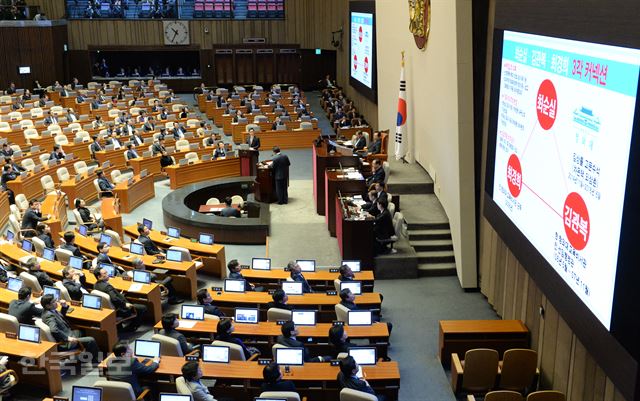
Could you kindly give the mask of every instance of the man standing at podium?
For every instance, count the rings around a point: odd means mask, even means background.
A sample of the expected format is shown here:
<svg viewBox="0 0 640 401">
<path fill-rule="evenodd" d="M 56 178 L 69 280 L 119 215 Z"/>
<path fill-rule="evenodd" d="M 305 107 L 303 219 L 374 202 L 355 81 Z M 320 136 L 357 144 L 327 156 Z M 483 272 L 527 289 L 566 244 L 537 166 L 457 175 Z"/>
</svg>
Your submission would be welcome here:
<svg viewBox="0 0 640 401">
<path fill-rule="evenodd" d="M 280 148 L 274 145 L 273 150 L 275 157 L 273 158 L 271 167 L 273 170 L 275 182 L 276 194 L 280 205 L 288 203 L 288 182 L 290 161 L 288 157 L 280 153 Z"/>
</svg>

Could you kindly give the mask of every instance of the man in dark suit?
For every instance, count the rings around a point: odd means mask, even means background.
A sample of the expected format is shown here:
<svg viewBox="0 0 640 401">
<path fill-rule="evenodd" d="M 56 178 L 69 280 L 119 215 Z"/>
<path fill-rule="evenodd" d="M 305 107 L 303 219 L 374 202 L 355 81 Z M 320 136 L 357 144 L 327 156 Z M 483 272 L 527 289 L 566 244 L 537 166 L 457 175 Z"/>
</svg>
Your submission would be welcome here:
<svg viewBox="0 0 640 401">
<path fill-rule="evenodd" d="M 282 380 L 282 373 L 280 369 L 279 365 L 274 362 L 264 367 L 263 374 L 264 382 L 261 387 L 261 392 L 280 391 L 295 392 L 296 390 L 295 384 L 291 380 Z"/>
<path fill-rule="evenodd" d="M 353 143 L 354 149 L 355 150 L 357 151 L 362 150 L 366 148 L 366 139 L 364 136 L 362 131 L 357 131 L 356 136 L 355 142 Z"/>
<path fill-rule="evenodd" d="M 278 204 L 288 204 L 288 183 L 290 162 L 288 156 L 280 154 L 280 148 L 276 146 L 272 149 L 275 156 L 272 161 L 271 167 L 273 170 L 275 181 L 276 192 L 278 200 Z"/>
<path fill-rule="evenodd" d="M 70 231 L 66 231 L 63 236 L 64 242 L 59 248 L 64 249 L 70 251 L 75 256 L 85 259 L 83 255 L 75 244 L 75 236 L 74 232 Z"/>
<path fill-rule="evenodd" d="M 339 274 L 338 280 L 343 281 L 353 281 L 355 280 L 355 276 L 353 271 L 352 270 L 348 265 L 344 264 L 340 266 L 339 270 L 340 276 Z"/>
<path fill-rule="evenodd" d="M 96 264 L 99 265 L 102 263 L 107 264 L 113 264 L 113 263 L 108 254 L 110 247 L 107 243 L 103 242 L 99 242 L 101 243 L 98 243 L 97 248 L 98 254 L 96 258 Z"/>
<path fill-rule="evenodd" d="M 294 347 L 299 348 L 303 348 L 303 357 L 305 362 L 322 362 L 326 359 L 321 356 L 311 358 L 309 351 L 303 342 L 296 339 L 296 337 L 299 333 L 293 321 L 286 321 L 281 327 L 281 332 L 282 334 L 277 337 L 276 343 L 290 348 Z M 329 360 L 332 358 L 330 356 L 325 360 Z"/>
<path fill-rule="evenodd" d="M 194 401 L 216 401 L 206 385 L 202 383 L 200 379 L 203 377 L 202 371 L 197 361 L 189 361 L 184 364 L 181 369 L 182 375 L 184 379 L 193 400 Z"/>
<path fill-rule="evenodd" d="M 44 125 L 47 126 L 51 125 L 52 124 L 58 124 L 58 120 L 56 116 L 51 113 L 51 111 L 49 111 L 47 112 L 47 116 L 44 120 Z"/>
<path fill-rule="evenodd" d="M 379 254 L 387 252 L 387 247 L 379 242 L 381 240 L 387 240 L 391 238 L 391 236 L 395 235 L 395 231 L 393 225 L 392 217 L 388 209 L 388 199 L 379 199 L 377 203 L 380 214 L 377 215 L 374 222 L 374 253 Z"/>
<path fill-rule="evenodd" d="M 109 276 L 106 269 L 98 267 L 93 272 L 97 280 L 93 288 L 108 295 L 116 311 L 116 316 L 121 317 L 128 317 L 135 313 L 137 318 L 132 319 L 131 322 L 127 328 L 130 331 L 136 331 L 140 324 L 147 309 L 146 306 L 139 304 L 130 304 L 127 299 L 109 283 Z"/>
<path fill-rule="evenodd" d="M 38 238 L 42 240 L 47 248 L 55 248 L 55 244 L 54 243 L 51 234 L 51 230 L 50 228 L 47 224 L 41 223 L 36 226 L 36 231 Z"/>
<path fill-rule="evenodd" d="M 385 173 L 380 161 L 377 159 L 372 160 L 372 168 L 373 174 L 365 180 L 368 187 L 369 186 L 375 183 L 380 183 L 384 185 L 385 179 Z"/>
<path fill-rule="evenodd" d="M 127 145 L 127 149 L 128 149 L 126 153 L 127 157 L 128 160 L 133 159 L 140 157 L 138 153 L 136 151 L 133 144 L 131 143 Z"/>
<path fill-rule="evenodd" d="M 51 217 L 48 215 L 43 216 L 40 209 L 40 202 L 34 199 L 29 201 L 29 206 L 25 212 L 22 219 L 21 230 L 29 230 L 24 233 L 24 237 L 29 238 L 36 236 L 36 228 L 39 222 L 48 220 Z"/>
<path fill-rule="evenodd" d="M 41 287 L 48 286 L 53 286 L 54 284 L 53 280 L 49 277 L 47 273 L 41 270 L 41 267 L 36 257 L 31 257 L 24 263 L 26 268 L 27 268 L 29 273 L 36 278 Z"/>
<path fill-rule="evenodd" d="M 93 142 L 91 145 L 91 151 L 94 155 L 96 153 L 94 152 L 102 151 L 103 149 L 99 142 L 98 137 L 97 135 L 96 135 L 92 137 L 93 141 Z"/>
<path fill-rule="evenodd" d="M 213 300 L 210 294 L 206 288 L 204 288 L 197 291 L 197 300 L 198 304 L 204 307 L 205 314 L 214 315 L 221 318 L 226 316 L 217 306 L 213 305 Z"/>
<path fill-rule="evenodd" d="M 3 190 L 7 192 L 10 205 L 11 204 L 15 204 L 15 196 L 12 190 L 8 188 L 7 183 L 14 180 L 18 177 L 18 173 L 13 171 L 11 165 L 4 165 L 2 175 L 0 179 L 0 185 L 3 189 Z"/>
<path fill-rule="evenodd" d="M 301 282 L 302 284 L 303 293 L 311 293 L 313 292 L 310 285 L 302 273 L 301 268 L 298 263 L 294 261 L 291 261 L 286 265 L 289 270 L 291 279 L 296 282 Z"/>
<path fill-rule="evenodd" d="M 348 341 L 348 335 L 346 331 L 343 326 L 332 326 L 329 331 L 329 336 L 328 334 L 330 344 L 333 345 L 333 351 L 334 357 L 341 353 L 348 353 L 349 348 L 358 346 Z"/>
<path fill-rule="evenodd" d="M 63 277 L 62 284 L 67 290 L 71 299 L 75 301 L 81 301 L 84 293 L 87 293 L 87 290 L 83 291 L 83 287 L 86 283 L 86 277 L 82 272 L 75 269 L 67 266 L 62 270 Z"/>
<path fill-rule="evenodd" d="M 168 337 L 173 338 L 178 341 L 183 355 L 186 355 L 199 347 L 199 346 L 188 343 L 185 336 L 181 333 L 175 329 L 179 326 L 179 322 L 175 313 L 165 313 L 162 317 L 161 322 L 163 329 L 158 333 Z"/>
<path fill-rule="evenodd" d="M 358 366 L 354 358 L 349 356 L 340 361 L 340 371 L 338 374 L 337 378 L 339 389 L 348 388 L 367 393 L 376 396 L 379 401 L 383 401 L 385 398 L 381 395 L 376 395 L 375 392 L 366 380 L 356 377 L 358 370 Z"/>
<path fill-rule="evenodd" d="M 222 157 L 226 157 L 226 152 L 224 143 L 221 141 L 220 141 L 214 153 L 214 159 L 220 158 Z"/>
<path fill-rule="evenodd" d="M 143 139 L 136 130 L 133 130 L 131 134 L 130 139 L 133 143 L 134 146 L 140 146 L 144 144 L 144 137 Z"/>
<path fill-rule="evenodd" d="M 368 153 L 371 154 L 377 154 L 381 153 L 381 147 L 382 143 L 380 133 L 376 131 L 376 132 L 373 133 L 373 139 L 368 146 Z"/>
<path fill-rule="evenodd" d="M 148 255 L 156 255 L 165 256 L 164 252 L 161 251 L 149 237 L 150 231 L 147 226 L 141 224 L 137 226 L 139 235 L 138 240 L 144 247 L 145 251 Z"/>
<path fill-rule="evenodd" d="M 273 301 L 268 303 L 267 306 L 269 308 L 276 308 L 288 310 L 292 310 L 295 308 L 292 306 L 287 304 L 288 300 L 288 295 L 280 287 L 273 292 L 272 297 Z"/>
<path fill-rule="evenodd" d="M 232 201 L 231 197 L 226 197 L 225 199 L 225 203 L 226 207 L 221 211 L 221 216 L 224 217 L 233 217 L 240 218 L 241 216 L 240 210 L 236 208 L 232 207 Z"/>
<path fill-rule="evenodd" d="M 256 135 L 254 128 L 250 128 L 248 131 L 249 135 L 246 142 L 249 146 L 251 150 L 259 151 L 260 146 L 261 146 L 260 142 L 260 138 Z"/>
<path fill-rule="evenodd" d="M 114 357 L 108 360 L 107 365 L 107 376 L 108 380 L 126 382 L 130 384 L 137 398 L 143 392 L 144 388 L 139 384 L 139 376 L 146 376 L 156 371 L 159 366 L 159 360 L 154 360 L 148 365 L 140 362 L 137 358 L 133 357 L 133 353 L 127 341 L 120 341 L 114 345 L 113 350 Z"/>
<path fill-rule="evenodd" d="M 12 157 L 14 153 L 14 150 L 10 147 L 8 143 L 5 142 L 2 146 L 2 148 L 0 151 L 0 156 L 3 157 Z"/>
<path fill-rule="evenodd" d="M 64 160 L 66 156 L 60 145 L 53 145 L 53 150 L 50 155 L 49 159 L 52 160 Z"/>
<path fill-rule="evenodd" d="M 97 170 L 96 175 L 97 173 L 98 185 L 99 186 L 101 193 L 102 191 L 102 196 L 109 196 L 110 193 L 112 197 L 113 196 L 113 192 L 112 192 L 115 187 L 105 176 L 103 171 L 101 170 Z"/>
<path fill-rule="evenodd" d="M 52 335 L 58 344 L 58 351 L 67 351 L 77 349 L 80 343 L 84 347 L 85 351 L 91 354 L 93 363 L 99 363 L 99 350 L 96 341 L 93 337 L 83 336 L 78 330 L 73 330 L 65 318 L 65 316 L 70 306 L 63 300 L 59 301 L 61 308 L 60 312 L 57 311 L 58 303 L 50 293 L 42 297 L 40 303 L 44 310 L 42 314 L 42 321 L 49 326 Z"/>
<path fill-rule="evenodd" d="M 243 343 L 241 339 L 231 336 L 235 329 L 232 319 L 221 319 L 217 325 L 216 335 L 216 339 L 220 341 L 229 342 L 241 346 L 246 359 L 248 359 L 255 353 L 259 352 L 253 347 L 249 348 Z"/>
<path fill-rule="evenodd" d="M 227 267 L 229 271 L 228 278 L 236 280 L 245 280 L 245 291 L 253 291 L 255 288 L 255 286 L 247 281 L 241 273 L 241 268 L 239 263 L 236 259 L 232 259 L 234 260 L 229 261 Z"/>
<path fill-rule="evenodd" d="M 163 278 L 158 277 L 154 272 L 150 272 L 150 277 L 151 281 L 163 285 L 167 289 L 168 293 L 168 303 L 172 305 L 183 303 L 185 299 L 178 297 L 175 288 L 172 284 L 172 276 L 166 276 Z M 136 270 L 146 271 L 146 267 L 142 258 L 136 256 L 131 262 L 133 269 Z"/>
<path fill-rule="evenodd" d="M 18 299 L 10 301 L 8 310 L 8 314 L 15 317 L 20 324 L 34 325 L 33 318 L 36 317 L 40 317 L 42 313 L 42 309 L 38 308 L 30 299 L 32 292 L 29 287 L 23 286 L 18 292 Z"/>
</svg>

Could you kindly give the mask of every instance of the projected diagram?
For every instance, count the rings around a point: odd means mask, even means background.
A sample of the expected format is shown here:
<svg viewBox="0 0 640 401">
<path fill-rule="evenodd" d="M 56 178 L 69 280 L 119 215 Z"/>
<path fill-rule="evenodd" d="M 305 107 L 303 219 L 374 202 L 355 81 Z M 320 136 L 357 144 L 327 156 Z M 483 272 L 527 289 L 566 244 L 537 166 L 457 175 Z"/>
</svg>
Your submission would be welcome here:
<svg viewBox="0 0 640 401">
<path fill-rule="evenodd" d="M 493 196 L 496 203 L 607 328 L 610 324 L 627 169 L 638 80 L 638 66 L 624 60 L 604 58 L 606 46 L 583 43 L 578 47 L 571 41 L 506 32 L 504 38 L 497 132 Z"/>
<path fill-rule="evenodd" d="M 370 66 L 373 55 L 373 14 L 353 12 L 351 14 L 351 55 L 352 59 L 351 72 L 351 76 L 367 86 L 371 89 L 372 83 L 372 72 Z"/>
</svg>

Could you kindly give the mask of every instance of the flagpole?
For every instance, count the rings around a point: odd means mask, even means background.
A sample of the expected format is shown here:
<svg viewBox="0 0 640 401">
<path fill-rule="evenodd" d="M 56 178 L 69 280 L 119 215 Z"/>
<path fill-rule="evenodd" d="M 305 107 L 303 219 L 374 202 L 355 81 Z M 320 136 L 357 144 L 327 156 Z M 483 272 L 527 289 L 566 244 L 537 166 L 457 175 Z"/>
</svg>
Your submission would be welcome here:
<svg viewBox="0 0 640 401">
<path fill-rule="evenodd" d="M 406 131 L 407 113 L 406 92 L 406 83 L 404 74 L 405 60 L 405 51 L 401 50 L 401 64 L 400 79 L 397 114 L 397 121 L 395 133 L 395 154 L 396 160 L 402 160 L 403 163 L 408 163 L 406 159 L 405 159 L 407 152 L 408 139 Z"/>
</svg>

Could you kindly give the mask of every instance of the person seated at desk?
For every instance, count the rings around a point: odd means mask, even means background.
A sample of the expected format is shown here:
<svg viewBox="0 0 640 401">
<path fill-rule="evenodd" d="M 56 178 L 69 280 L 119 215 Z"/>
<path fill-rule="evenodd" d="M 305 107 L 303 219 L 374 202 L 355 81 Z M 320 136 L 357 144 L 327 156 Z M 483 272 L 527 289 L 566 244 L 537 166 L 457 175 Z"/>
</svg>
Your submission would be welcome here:
<svg viewBox="0 0 640 401">
<path fill-rule="evenodd" d="M 238 123 L 240 118 L 245 118 L 245 116 L 242 111 L 238 110 L 232 120 L 233 123 Z"/>
<path fill-rule="evenodd" d="M 135 121 L 140 124 L 145 123 L 148 119 L 147 115 L 145 110 L 141 110 L 138 115 Z"/>
<path fill-rule="evenodd" d="M 208 388 L 199 380 L 202 378 L 203 374 L 199 364 L 197 361 L 189 361 L 184 364 L 181 369 L 182 375 L 194 401 L 217 401 L 210 393 Z"/>
<path fill-rule="evenodd" d="M 144 122 L 143 127 L 142 127 L 145 132 L 150 132 L 155 130 L 155 120 L 153 116 L 152 116 L 148 118 L 146 122 Z"/>
<path fill-rule="evenodd" d="M 187 342 L 186 337 L 181 333 L 175 329 L 179 326 L 179 322 L 176 313 L 165 313 L 162 317 L 161 322 L 163 329 L 159 330 L 159 334 L 172 338 L 178 341 L 183 355 L 186 355 L 198 349 L 198 345 L 195 345 Z"/>
<path fill-rule="evenodd" d="M 216 136 L 215 132 L 212 131 L 209 137 L 205 139 L 205 146 L 212 146 L 216 144 Z"/>
<path fill-rule="evenodd" d="M 58 124 L 58 119 L 51 111 L 47 111 L 47 116 L 44 120 L 44 125 L 48 127 L 50 125 L 54 124 Z"/>
<path fill-rule="evenodd" d="M 54 284 L 53 280 L 49 276 L 46 272 L 42 271 L 39 261 L 36 257 L 31 257 L 23 264 L 27 269 L 29 274 L 30 274 L 36 278 L 41 287 L 48 286 L 53 286 Z"/>
<path fill-rule="evenodd" d="M 128 160 L 135 159 L 139 157 L 140 157 L 136 150 L 135 149 L 133 143 L 129 143 L 127 146 L 127 150 L 126 155 Z"/>
<path fill-rule="evenodd" d="M 140 223 L 137 228 L 139 235 L 138 240 L 144 247 L 146 254 L 151 255 L 158 255 L 164 257 L 165 253 L 161 251 L 149 237 L 150 231 L 148 227 Z"/>
<path fill-rule="evenodd" d="M 374 235 L 374 254 L 377 255 L 389 252 L 387 246 L 381 243 L 380 241 L 389 239 L 396 234 L 393 225 L 392 217 L 388 209 L 388 200 L 384 198 L 378 200 L 377 206 L 380 213 L 376 216 L 373 227 Z"/>
<path fill-rule="evenodd" d="M 293 281 L 302 283 L 302 287 L 303 293 L 312 293 L 313 291 L 311 287 L 306 279 L 303 275 L 300 267 L 298 263 L 294 261 L 289 261 L 287 267 L 290 272 L 290 276 Z"/>
<path fill-rule="evenodd" d="M 302 121 L 302 117 L 305 116 L 309 116 L 310 118 L 310 115 L 308 111 L 303 109 L 297 112 L 297 121 Z"/>
<path fill-rule="evenodd" d="M 79 249 L 75 244 L 75 234 L 71 231 L 66 231 L 63 236 L 64 243 L 59 248 L 64 249 L 70 251 L 74 256 L 82 258 L 83 260 L 87 260 L 86 259 Z"/>
<path fill-rule="evenodd" d="M 255 111 L 260 111 L 260 107 L 259 107 L 254 99 L 252 99 L 246 109 L 246 112 L 249 114 L 253 113 Z"/>
<path fill-rule="evenodd" d="M 176 124 L 174 127 L 173 133 L 173 137 L 176 141 L 180 139 L 184 139 L 185 135 L 187 131 L 184 126 L 183 124 Z"/>
<path fill-rule="evenodd" d="M 42 314 L 42 321 L 49 326 L 52 335 L 58 344 L 58 350 L 63 352 L 73 350 L 78 348 L 81 343 L 85 351 L 91 354 L 91 360 L 94 364 L 99 362 L 99 350 L 96 341 L 93 337 L 83 336 L 81 332 L 77 330 L 72 330 L 65 317 L 69 307 L 65 300 L 56 301 L 52 294 L 47 294 L 42 297 L 40 303 L 44 310 Z M 60 313 L 56 310 L 59 302 L 61 306 Z"/>
<path fill-rule="evenodd" d="M 12 109 L 15 111 L 20 110 L 24 108 L 24 102 L 19 99 L 17 100 L 12 105 Z"/>
<path fill-rule="evenodd" d="M 213 305 L 213 300 L 210 294 L 206 288 L 204 288 L 197 291 L 197 301 L 198 305 L 203 305 L 205 314 L 213 315 L 217 316 L 221 318 L 225 317 L 225 315 L 217 306 Z"/>
<path fill-rule="evenodd" d="M 338 280 L 343 281 L 354 281 L 355 279 L 355 275 L 354 273 L 348 265 L 344 264 L 340 266 L 339 270 L 340 276 L 339 274 Z"/>
<path fill-rule="evenodd" d="M 68 108 L 67 111 L 66 116 L 67 122 L 71 123 L 76 122 L 80 119 L 79 118 L 72 108 Z"/>
<path fill-rule="evenodd" d="M 76 198 L 74 205 L 76 210 L 77 210 L 81 217 L 82 221 L 81 223 L 86 226 L 89 230 L 93 230 L 97 228 L 103 228 L 104 224 L 102 220 L 95 220 L 94 215 L 90 209 L 86 207 L 86 202 L 80 198 Z"/>
<path fill-rule="evenodd" d="M 241 213 L 239 209 L 232 207 L 232 201 L 231 197 L 226 197 L 225 200 L 225 207 L 220 213 L 222 217 L 234 217 L 239 218 L 241 217 Z"/>
<path fill-rule="evenodd" d="M 83 272 L 75 269 L 67 265 L 62 271 L 63 278 L 62 283 L 67 290 L 71 299 L 75 301 L 81 301 L 84 294 L 89 292 L 83 287 L 86 285 L 86 278 Z"/>
<path fill-rule="evenodd" d="M 130 141 L 132 142 L 133 146 L 142 146 L 144 143 L 144 138 L 140 135 L 138 131 L 134 129 L 129 135 L 130 135 Z M 125 126 L 125 135 L 128 133 Z"/>
<path fill-rule="evenodd" d="M 110 132 L 110 137 L 106 139 L 106 145 L 110 145 L 113 146 L 113 149 L 118 149 L 122 148 L 122 144 L 118 138 L 118 133 L 115 129 Z"/>
<path fill-rule="evenodd" d="M 36 236 L 36 230 L 37 226 L 40 222 L 48 220 L 52 216 L 48 215 L 43 216 L 41 212 L 41 205 L 39 201 L 35 199 L 29 200 L 28 206 L 22 218 L 21 230 L 28 230 L 22 235 L 26 238 L 30 238 Z"/>
<path fill-rule="evenodd" d="M 161 111 L 163 108 L 158 100 L 154 100 L 153 107 L 152 105 L 151 111 L 155 113 Z"/>
<path fill-rule="evenodd" d="M 239 345 L 242 347 L 245 359 L 249 359 L 253 354 L 261 354 L 256 348 L 252 347 L 248 347 L 238 338 L 231 336 L 235 329 L 232 319 L 225 318 L 220 320 L 217 325 L 216 340 L 227 342 Z"/>
<path fill-rule="evenodd" d="M 167 110 L 164 108 L 162 108 L 158 117 L 160 119 L 158 120 L 164 121 L 168 120 L 169 115 L 168 114 Z"/>
<path fill-rule="evenodd" d="M 96 152 L 104 150 L 102 146 L 100 145 L 98 136 L 96 135 L 95 134 L 92 138 L 93 141 L 90 147 L 91 152 L 95 159 L 95 154 Z"/>
<path fill-rule="evenodd" d="M 31 288 L 24 286 L 18 290 L 18 298 L 11 301 L 8 308 L 8 314 L 15 317 L 20 324 L 24 324 L 33 325 L 34 323 L 33 319 L 42 315 L 43 310 L 37 307 L 36 304 L 30 301 L 32 293 Z"/>
<path fill-rule="evenodd" d="M 271 129 L 274 131 L 278 129 L 276 128 L 280 125 L 283 125 L 281 121 L 280 117 L 276 117 L 273 124 L 272 125 Z"/>
<path fill-rule="evenodd" d="M 4 142 L 6 143 L 3 143 L 2 148 L 0 151 L 0 156 L 5 157 L 12 157 L 14 153 L 14 150 L 10 147 L 8 143 Z"/>
<path fill-rule="evenodd" d="M 298 347 L 303 348 L 303 354 L 304 362 L 322 362 L 331 360 L 330 356 L 325 357 L 321 356 L 311 358 L 309 351 L 303 342 L 298 341 L 296 337 L 299 333 L 293 321 L 286 321 L 281 327 L 281 332 L 282 334 L 277 337 L 276 342 L 278 344 L 285 346 L 289 348 L 294 347 Z"/>
<path fill-rule="evenodd" d="M 66 155 L 61 147 L 61 146 L 57 144 L 53 146 L 53 149 L 49 157 L 49 160 L 64 160 L 66 156 Z"/>
<path fill-rule="evenodd" d="M 43 223 L 39 223 L 36 227 L 36 234 L 39 239 L 42 240 L 47 248 L 55 248 L 55 245 L 52 238 L 51 233 L 50 227 L 47 224 Z"/>
<path fill-rule="evenodd" d="M 341 353 L 348 353 L 349 348 L 358 346 L 348 341 L 348 335 L 344 327 L 345 326 L 333 326 L 329 329 L 329 333 L 328 335 L 330 344 L 333 346 L 334 355 L 332 356 L 336 357 Z"/>
<path fill-rule="evenodd" d="M 254 128 L 250 128 L 248 131 L 249 134 L 247 139 L 246 144 L 248 144 L 250 149 L 255 151 L 259 151 L 260 145 L 261 147 L 260 139 L 256 134 Z"/>
<path fill-rule="evenodd" d="M 126 329 L 129 331 L 136 331 L 140 325 L 147 308 L 146 306 L 139 304 L 133 304 L 129 303 L 122 293 L 118 291 L 108 282 L 110 278 L 105 268 L 96 267 L 92 272 L 97 280 L 93 288 L 108 295 L 116 311 L 116 316 L 125 318 L 131 316 L 135 313 L 137 317 L 130 321 L 130 322 Z"/>
<path fill-rule="evenodd" d="M 164 146 L 164 138 L 161 130 L 161 135 L 155 140 L 152 146 L 151 150 L 154 156 L 161 154 L 160 163 L 162 169 L 168 166 L 173 165 L 173 159 L 168 155 Z"/>
<path fill-rule="evenodd" d="M 20 175 L 13 170 L 11 165 L 4 165 L 2 175 L 0 179 L 0 186 L 1 190 L 7 192 L 8 200 L 11 206 L 15 204 L 15 195 L 13 191 L 8 187 L 7 183 L 16 179 Z"/>
<path fill-rule="evenodd" d="M 234 260 L 229 261 L 227 266 L 229 271 L 228 279 L 241 280 L 245 280 L 245 291 L 256 291 L 256 287 L 243 277 L 244 276 L 240 273 L 242 269 L 239 263 L 236 259 L 232 259 Z"/>
<path fill-rule="evenodd" d="M 358 372 L 358 365 L 352 355 L 340 360 L 340 371 L 337 376 L 338 386 L 339 389 L 348 388 L 367 393 L 376 396 L 379 401 L 384 401 L 385 397 L 382 395 L 377 395 L 373 389 L 365 379 L 361 379 L 355 376 Z"/>
<path fill-rule="evenodd" d="M 364 133 L 360 130 L 356 132 L 356 138 L 353 144 L 354 148 L 355 151 L 359 151 L 365 149 L 366 147 L 366 139 L 363 134 Z"/>
<path fill-rule="evenodd" d="M 286 111 L 286 110 L 282 104 L 281 103 L 279 99 L 275 104 L 273 108 L 273 112 L 277 112 L 277 111 L 281 112 Z"/>
<path fill-rule="evenodd" d="M 346 116 L 344 116 L 340 119 L 338 120 L 333 124 L 338 128 L 346 128 L 350 127 L 351 122 L 350 121 Z"/>
<path fill-rule="evenodd" d="M 372 162 L 372 168 L 373 174 L 366 179 L 366 186 L 370 186 L 375 183 L 379 183 L 384 185 L 385 179 L 385 172 L 379 159 L 374 159 Z"/>
<path fill-rule="evenodd" d="M 353 293 L 349 288 L 344 288 L 346 289 L 341 290 L 339 294 L 341 300 L 340 304 L 350 310 L 359 310 L 359 308 L 355 302 L 356 297 Z M 380 321 L 380 315 L 381 314 L 377 313 L 373 315 L 373 319 L 376 323 Z M 390 334 L 393 327 L 392 323 L 388 322 L 386 322 Z"/>
<path fill-rule="evenodd" d="M 227 157 L 226 156 L 226 151 L 224 142 L 220 141 L 219 141 L 215 150 L 214 155 L 213 154 L 214 159 L 223 158 Z M 211 135 L 214 136 L 214 134 Z"/>
<path fill-rule="evenodd" d="M 103 242 L 99 242 L 96 247 L 98 254 L 96 258 L 96 266 L 98 266 L 103 263 L 113 265 L 113 261 L 111 259 L 108 254 L 110 247 L 107 243 Z"/>
<path fill-rule="evenodd" d="M 187 107 L 183 107 L 180 113 L 179 114 L 179 118 L 182 119 L 186 119 L 188 116 L 188 112 Z"/>
<path fill-rule="evenodd" d="M 16 86 L 14 82 L 11 82 L 8 88 L 5 90 L 5 94 L 7 95 L 11 95 L 16 93 Z"/>
<path fill-rule="evenodd" d="M 177 296 L 177 292 L 172 284 L 172 277 L 167 276 L 161 279 L 154 273 L 150 271 L 150 277 L 151 281 L 163 286 L 167 289 L 168 295 L 168 303 L 172 305 L 179 304 L 185 300 Z M 146 271 L 146 267 L 142 258 L 137 257 L 132 260 L 132 266 L 134 270 Z"/>
<path fill-rule="evenodd" d="M 377 154 L 381 153 L 381 146 L 382 144 L 380 132 L 377 131 L 373 133 L 373 139 L 368 146 L 367 150 L 369 154 Z"/>
<path fill-rule="evenodd" d="M 205 135 L 205 131 L 208 130 L 206 129 L 211 130 L 211 127 L 206 127 L 206 125 L 204 121 L 199 122 L 199 126 L 196 130 L 196 136 L 200 137 L 204 137 Z M 216 134 L 213 132 L 212 130 L 212 134 Z M 206 143 L 205 146 L 207 146 Z"/>
<path fill-rule="evenodd" d="M 294 382 L 289 380 L 283 380 L 282 372 L 279 365 L 273 362 L 263 368 L 263 375 L 264 381 L 261 387 L 261 392 L 282 391 L 293 392 L 297 391 Z"/>
<path fill-rule="evenodd" d="M 108 196 L 112 197 L 113 195 L 113 190 L 115 189 L 115 185 L 110 182 L 105 176 L 103 171 L 100 169 L 96 172 L 98 179 L 98 184 L 99 188 L 102 193 L 102 197 Z"/>
<path fill-rule="evenodd" d="M 25 89 L 25 90 L 22 96 L 20 97 L 23 102 L 25 102 L 31 100 L 32 100 L 32 95 L 29 89 Z"/>
<path fill-rule="evenodd" d="M 112 349 L 114 357 L 108 360 L 106 374 L 108 380 L 113 381 L 125 382 L 130 384 L 137 398 L 145 389 L 139 384 L 139 376 L 146 376 L 151 374 L 157 370 L 159 366 L 159 358 L 152 361 L 148 365 L 139 361 L 134 355 L 127 341 L 119 341 Z"/>
</svg>

